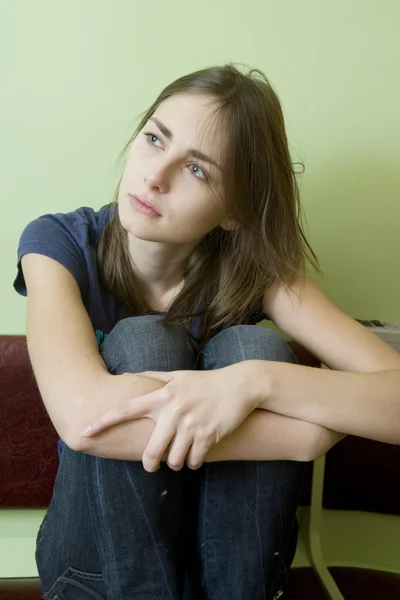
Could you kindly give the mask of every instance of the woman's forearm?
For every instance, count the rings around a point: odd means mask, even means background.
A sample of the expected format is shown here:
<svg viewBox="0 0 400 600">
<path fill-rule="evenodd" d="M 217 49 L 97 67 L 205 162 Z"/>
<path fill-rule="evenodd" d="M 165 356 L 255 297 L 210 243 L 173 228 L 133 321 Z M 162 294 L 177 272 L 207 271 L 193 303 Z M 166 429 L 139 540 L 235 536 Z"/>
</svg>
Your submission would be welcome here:
<svg viewBox="0 0 400 600">
<path fill-rule="evenodd" d="M 284 460 L 307 461 L 313 460 L 325 452 L 343 436 L 320 426 L 270 412 L 258 409 L 252 412 L 238 429 L 215 445 L 206 456 L 205 462 L 237 460 Z M 85 453 L 106 458 L 137 461 L 141 460 L 145 448 L 155 427 L 155 423 L 150 419 L 144 418 L 124 422 L 114 426 L 98 434 L 92 438 L 83 438 L 80 446 L 76 449 Z M 165 455 L 162 460 L 167 460 Z"/>
<path fill-rule="evenodd" d="M 213 447 L 206 457 L 206 462 L 233 460 L 281 460 L 310 461 L 314 460 L 326 452 L 335 444 L 342 439 L 344 435 L 314 424 L 267 411 L 256 409 L 247 418 L 240 427 Z"/>
<path fill-rule="evenodd" d="M 345 372 L 321 369 L 289 363 L 259 360 L 261 361 L 247 361 L 248 377 L 256 389 L 252 392 L 259 400 L 259 408 L 310 422 L 345 433 L 393 444 L 400 444 L 400 370 L 389 369 L 385 371 L 371 372 Z"/>
</svg>

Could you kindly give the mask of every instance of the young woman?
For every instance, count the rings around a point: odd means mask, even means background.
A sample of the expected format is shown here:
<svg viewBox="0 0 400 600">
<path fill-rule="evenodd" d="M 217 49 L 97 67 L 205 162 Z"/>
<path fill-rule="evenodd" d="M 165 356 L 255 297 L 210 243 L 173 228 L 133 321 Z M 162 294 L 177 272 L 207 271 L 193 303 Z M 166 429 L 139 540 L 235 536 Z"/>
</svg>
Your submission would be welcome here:
<svg viewBox="0 0 400 600">
<path fill-rule="evenodd" d="M 16 291 L 28 295 L 27 336 L 30 357 L 44 403 L 58 434 L 60 463 L 51 502 L 38 534 L 36 559 L 45 599 L 163 599 L 252 600 L 277 598 L 281 594 L 296 547 L 297 533 L 296 512 L 305 464 L 325 452 L 347 433 L 393 443 L 400 442 L 400 357 L 395 351 L 333 305 L 306 274 L 306 259 L 319 271 L 317 260 L 301 229 L 298 192 L 279 100 L 262 72 L 243 73 L 231 64 L 190 73 L 166 87 L 145 114 L 124 151 L 125 165 L 113 202 L 96 211 L 86 207 L 67 214 L 44 215 L 27 226 L 20 239 Z M 300 366 L 287 343 L 274 330 L 252 326 L 266 316 L 332 369 L 323 370 Z"/>
</svg>

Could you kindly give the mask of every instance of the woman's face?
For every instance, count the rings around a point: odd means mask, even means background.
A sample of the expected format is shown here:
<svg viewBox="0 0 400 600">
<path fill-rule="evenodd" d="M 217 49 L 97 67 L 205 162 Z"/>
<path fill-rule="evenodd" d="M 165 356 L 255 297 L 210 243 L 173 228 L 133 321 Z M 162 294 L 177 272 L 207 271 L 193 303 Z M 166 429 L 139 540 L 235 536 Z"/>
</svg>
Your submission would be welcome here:
<svg viewBox="0 0 400 600">
<path fill-rule="evenodd" d="M 212 108 L 206 104 L 214 97 L 192 93 L 180 93 L 169 98 L 160 105 L 133 142 L 130 148 L 118 195 L 119 214 L 122 225 L 128 232 L 143 240 L 176 244 L 190 244 L 198 242 L 210 231 L 218 225 L 229 228 L 228 212 L 222 201 L 221 155 L 224 142 L 222 132 L 209 120 Z M 146 215 L 132 196 L 137 197 L 153 207 L 157 214 L 148 210 Z"/>
</svg>

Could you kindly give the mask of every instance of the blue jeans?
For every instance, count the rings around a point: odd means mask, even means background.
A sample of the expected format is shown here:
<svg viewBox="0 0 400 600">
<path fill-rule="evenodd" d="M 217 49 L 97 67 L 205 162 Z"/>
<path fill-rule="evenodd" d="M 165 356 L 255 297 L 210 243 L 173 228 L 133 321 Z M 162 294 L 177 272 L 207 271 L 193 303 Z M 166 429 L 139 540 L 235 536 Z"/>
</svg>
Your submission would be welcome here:
<svg viewBox="0 0 400 600">
<path fill-rule="evenodd" d="M 175 473 L 164 462 L 156 473 L 147 473 L 140 462 L 102 458 L 74 451 L 65 445 L 60 462 L 51 501 L 37 536 L 36 561 L 45 599 L 82 600 L 272 600 L 284 586 L 296 548 L 298 527 L 295 514 L 299 498 L 306 463 L 292 461 L 234 461 L 207 463 L 193 472 L 187 466 Z M 221 331 L 209 341 L 200 355 L 196 355 L 183 328 L 165 328 L 157 323 L 159 316 L 151 315 L 121 320 L 99 348 L 109 371 L 116 374 L 149 370 L 216 369 L 248 359 L 298 362 L 287 344 L 275 331 L 249 325 L 239 325 Z"/>
</svg>

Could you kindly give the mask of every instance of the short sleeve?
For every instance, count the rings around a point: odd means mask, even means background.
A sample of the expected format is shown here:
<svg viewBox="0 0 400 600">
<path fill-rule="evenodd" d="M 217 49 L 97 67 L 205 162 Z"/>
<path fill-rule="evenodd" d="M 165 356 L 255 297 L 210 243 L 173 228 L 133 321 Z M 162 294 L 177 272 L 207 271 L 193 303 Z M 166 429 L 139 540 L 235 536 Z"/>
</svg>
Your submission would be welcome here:
<svg viewBox="0 0 400 600">
<path fill-rule="evenodd" d="M 17 256 L 17 275 L 13 285 L 15 290 L 23 296 L 28 295 L 21 265 L 21 260 L 24 255 L 30 253 L 37 253 L 50 257 L 64 266 L 73 276 L 77 282 L 82 294 L 86 294 L 87 284 L 87 274 L 82 244 L 82 224 L 74 213 L 45 215 L 29 223 L 21 234 Z"/>
</svg>

